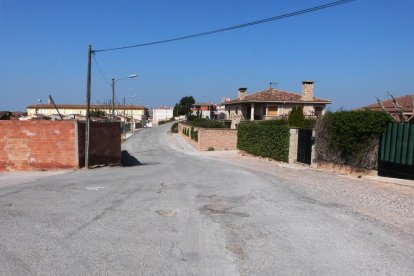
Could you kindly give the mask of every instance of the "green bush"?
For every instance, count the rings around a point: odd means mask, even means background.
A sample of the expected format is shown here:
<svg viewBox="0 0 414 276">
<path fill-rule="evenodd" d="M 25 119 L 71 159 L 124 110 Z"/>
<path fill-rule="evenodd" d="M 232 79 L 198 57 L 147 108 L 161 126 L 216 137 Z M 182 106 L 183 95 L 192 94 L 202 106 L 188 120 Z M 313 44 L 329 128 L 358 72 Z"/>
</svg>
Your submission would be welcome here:
<svg viewBox="0 0 414 276">
<path fill-rule="evenodd" d="M 191 139 L 194 140 L 194 127 L 191 127 L 190 134 Z"/>
<path fill-rule="evenodd" d="M 292 127 L 303 128 L 304 126 L 305 119 L 302 106 L 295 106 L 289 114 L 288 119 L 289 126 Z"/>
<path fill-rule="evenodd" d="M 265 121 L 258 123 L 240 123 L 238 126 L 238 135 L 237 148 L 258 156 L 267 157 L 279 161 L 288 162 L 289 148 L 289 141 L 290 135 L 289 128 L 285 125 L 281 124 L 280 122 L 272 124 Z"/>
<path fill-rule="evenodd" d="M 204 118 L 192 118 L 191 120 L 187 120 L 187 124 L 195 127 L 208 128 L 223 128 L 225 127 L 223 122 L 219 122 L 217 121 Z"/>
<path fill-rule="evenodd" d="M 379 137 L 384 130 L 387 123 L 393 121 L 392 117 L 388 114 L 384 112 L 366 110 L 362 111 L 340 111 L 331 113 L 329 112 L 323 117 L 319 119 L 315 127 L 316 133 L 316 149 L 318 161 L 332 162 L 332 163 L 348 165 L 359 168 L 370 169 L 377 169 L 377 164 Z"/>
<path fill-rule="evenodd" d="M 315 127 L 317 120 L 315 119 L 306 119 L 305 118 L 304 123 L 302 128 L 307 129 L 313 129 Z"/>
<path fill-rule="evenodd" d="M 278 119 L 276 120 L 267 120 L 256 122 L 252 121 L 250 122 L 255 123 L 266 126 L 286 126 L 288 125 L 288 121 L 285 119 Z"/>
<path fill-rule="evenodd" d="M 193 137 L 194 137 L 193 141 L 194 139 L 197 143 L 198 141 L 198 131 L 194 131 Z"/>
<path fill-rule="evenodd" d="M 171 127 L 171 133 L 178 133 L 178 122 L 175 122 Z"/>
</svg>

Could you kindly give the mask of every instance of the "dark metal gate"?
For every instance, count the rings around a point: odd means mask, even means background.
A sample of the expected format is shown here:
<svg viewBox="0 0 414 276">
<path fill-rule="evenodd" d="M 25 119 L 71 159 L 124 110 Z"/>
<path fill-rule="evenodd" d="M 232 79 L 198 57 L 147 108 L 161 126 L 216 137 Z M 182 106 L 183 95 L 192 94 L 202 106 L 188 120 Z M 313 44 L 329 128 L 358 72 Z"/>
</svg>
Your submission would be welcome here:
<svg viewBox="0 0 414 276">
<path fill-rule="evenodd" d="M 411 179 L 414 179 L 414 123 L 388 123 L 386 129 L 381 138 L 380 150 L 379 151 L 378 174 L 382 176 L 386 176 Z"/>
<path fill-rule="evenodd" d="M 312 143 L 312 130 L 306 129 L 299 129 L 298 132 L 298 141 L 297 160 L 298 162 L 307 164 L 311 164 Z"/>
</svg>

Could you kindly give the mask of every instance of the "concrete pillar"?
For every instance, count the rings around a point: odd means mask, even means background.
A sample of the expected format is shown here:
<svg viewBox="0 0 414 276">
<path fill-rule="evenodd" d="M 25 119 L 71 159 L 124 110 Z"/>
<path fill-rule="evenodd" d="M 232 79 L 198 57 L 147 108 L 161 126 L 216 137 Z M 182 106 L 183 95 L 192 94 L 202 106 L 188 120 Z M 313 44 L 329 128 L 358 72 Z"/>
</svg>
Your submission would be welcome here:
<svg viewBox="0 0 414 276">
<path fill-rule="evenodd" d="M 298 134 L 299 130 L 297 128 L 294 128 L 290 129 L 289 151 L 288 163 L 293 163 L 297 161 L 298 142 Z"/>
<path fill-rule="evenodd" d="M 254 103 L 251 103 L 251 113 L 250 120 L 253 121 L 254 119 Z"/>
<path fill-rule="evenodd" d="M 312 147 L 311 156 L 311 166 L 312 168 L 316 168 L 318 167 L 317 160 L 317 153 L 315 148 L 315 144 L 317 143 L 313 143 Z M 315 140 L 316 132 L 314 129 L 312 132 L 312 138 L 314 142 Z"/>
</svg>

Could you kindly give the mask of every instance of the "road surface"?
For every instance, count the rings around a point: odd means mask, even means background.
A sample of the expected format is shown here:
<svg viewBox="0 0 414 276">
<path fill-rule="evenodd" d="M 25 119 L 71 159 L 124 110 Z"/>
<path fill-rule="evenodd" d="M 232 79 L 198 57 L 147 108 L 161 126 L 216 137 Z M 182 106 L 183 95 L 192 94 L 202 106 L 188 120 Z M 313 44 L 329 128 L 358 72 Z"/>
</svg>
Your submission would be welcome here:
<svg viewBox="0 0 414 276">
<path fill-rule="evenodd" d="M 290 187 L 289 181 L 270 174 L 209 158 L 167 132 L 169 125 L 144 130 L 128 139 L 124 146 L 131 156 L 129 167 L 107 167 L 48 176 L 7 186 L 7 178 L 1 178 L 0 189 L 0 275 L 414 275 L 414 245 L 412 236 L 394 231 L 375 221 L 351 211 L 337 203 L 306 196 Z"/>
</svg>

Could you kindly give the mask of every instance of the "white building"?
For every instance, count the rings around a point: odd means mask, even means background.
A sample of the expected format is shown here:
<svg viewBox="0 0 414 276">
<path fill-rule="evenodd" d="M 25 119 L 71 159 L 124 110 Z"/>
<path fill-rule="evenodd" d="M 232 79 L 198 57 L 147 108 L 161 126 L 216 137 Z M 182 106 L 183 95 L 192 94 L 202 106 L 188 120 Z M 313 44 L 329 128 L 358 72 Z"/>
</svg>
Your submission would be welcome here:
<svg viewBox="0 0 414 276">
<path fill-rule="evenodd" d="M 173 116 L 173 107 L 158 107 L 160 108 L 155 108 L 152 110 L 153 124 L 154 126 L 158 125 L 158 122 L 164 120 L 168 120 L 172 118 Z"/>
<path fill-rule="evenodd" d="M 114 110 L 115 116 L 121 116 L 131 118 L 135 120 L 145 120 L 148 112 L 148 109 L 142 106 L 132 105 L 115 105 Z M 68 116 L 74 119 L 78 116 L 86 116 L 86 105 L 66 104 L 57 104 L 56 106 L 62 116 Z M 58 113 L 54 105 L 50 104 L 36 104 L 27 106 L 27 110 L 28 116 L 38 115 L 53 116 L 58 116 Z M 103 111 L 109 116 L 112 112 L 112 105 L 91 105 L 90 108 L 92 110 L 98 110 Z"/>
</svg>

